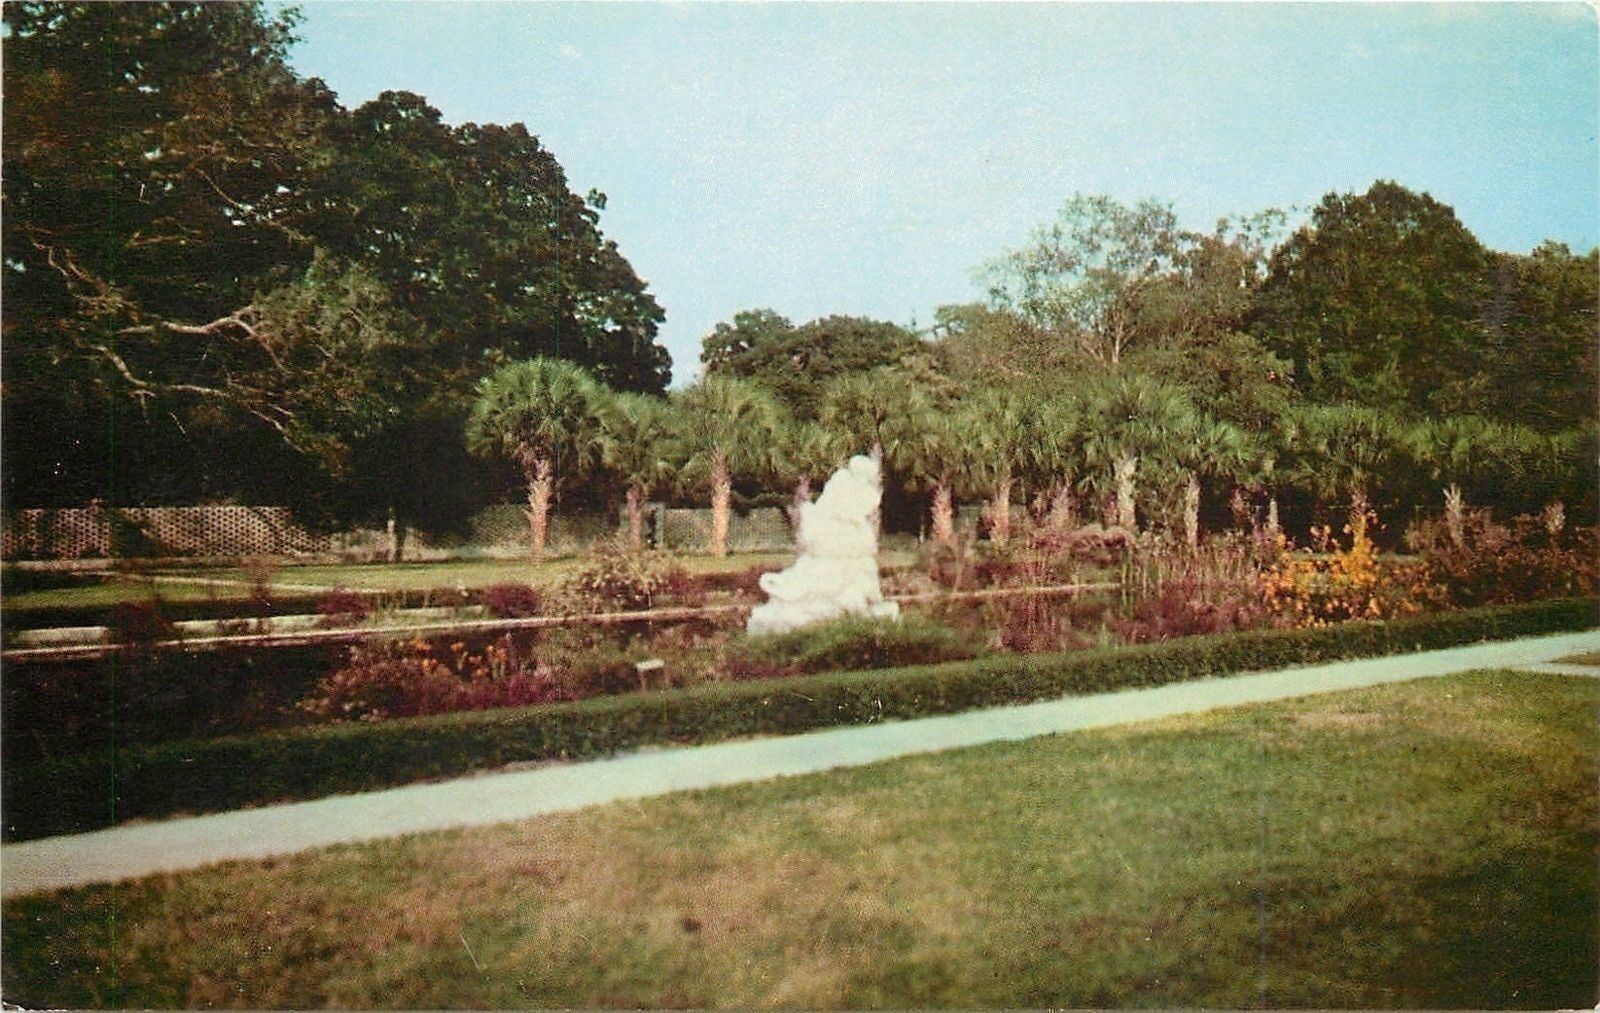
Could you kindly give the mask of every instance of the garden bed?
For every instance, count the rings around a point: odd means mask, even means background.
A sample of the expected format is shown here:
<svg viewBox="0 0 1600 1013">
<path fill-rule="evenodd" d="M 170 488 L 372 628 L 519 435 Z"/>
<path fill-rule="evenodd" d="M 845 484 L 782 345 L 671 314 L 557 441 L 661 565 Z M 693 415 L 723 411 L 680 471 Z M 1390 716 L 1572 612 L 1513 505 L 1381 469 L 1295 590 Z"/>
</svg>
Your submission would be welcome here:
<svg viewBox="0 0 1600 1013">
<path fill-rule="evenodd" d="M 942 664 L 707 685 L 664 692 L 638 692 L 570 703 L 479 711 L 152 744 L 118 739 L 91 753 L 5 765 L 5 830 L 9 840 L 104 827 L 121 820 L 200 812 L 390 786 L 521 762 L 603 755 L 654 744 L 715 741 L 743 735 L 789 733 L 839 725 L 955 712 L 980 707 L 1167 683 L 1235 672 L 1467 644 L 1478 641 L 1589 628 L 1596 624 L 1596 599 L 1584 598 L 1463 611 L 1389 622 L 1356 622 L 1322 629 L 1258 631 L 1181 639 L 1165 643 L 1030 656 L 1000 655 Z"/>
</svg>

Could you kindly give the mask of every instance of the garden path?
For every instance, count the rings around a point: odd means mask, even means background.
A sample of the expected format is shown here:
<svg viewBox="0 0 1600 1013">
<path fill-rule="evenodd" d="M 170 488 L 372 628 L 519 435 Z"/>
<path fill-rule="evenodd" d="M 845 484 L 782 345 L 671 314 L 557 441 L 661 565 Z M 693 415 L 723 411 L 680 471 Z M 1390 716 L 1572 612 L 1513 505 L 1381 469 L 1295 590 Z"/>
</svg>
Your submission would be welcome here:
<svg viewBox="0 0 1600 1013">
<path fill-rule="evenodd" d="M 259 859 L 344 843 L 395 837 L 412 833 L 505 822 L 609 802 L 865 764 L 894 757 L 1147 720 L 1220 708 L 1449 674 L 1479 668 L 1542 668 L 1572 674 L 1596 674 L 1579 666 L 1549 664 L 1558 658 L 1600 648 L 1600 630 L 1240 675 L 927 718 L 698 746 L 647 750 L 594 761 L 552 764 L 364 793 L 141 824 L 12 844 L 0 848 L 0 895 L 10 897 L 46 889 L 117 880 L 235 860 Z"/>
</svg>

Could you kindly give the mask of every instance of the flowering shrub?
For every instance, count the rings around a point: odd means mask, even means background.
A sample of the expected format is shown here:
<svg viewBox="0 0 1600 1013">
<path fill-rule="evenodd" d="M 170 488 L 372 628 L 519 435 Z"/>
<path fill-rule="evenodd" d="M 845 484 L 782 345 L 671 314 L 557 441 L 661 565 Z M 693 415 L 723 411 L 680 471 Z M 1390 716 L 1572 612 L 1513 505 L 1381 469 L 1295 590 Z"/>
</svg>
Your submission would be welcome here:
<svg viewBox="0 0 1600 1013">
<path fill-rule="evenodd" d="M 1422 556 L 1435 580 L 1441 584 L 1451 603 L 1463 606 L 1506 603 L 1594 593 L 1600 569 L 1600 552 L 1594 528 L 1568 528 L 1551 509 L 1542 514 L 1518 516 L 1508 524 L 1497 523 L 1486 509 L 1464 511 L 1455 530 L 1447 521 L 1432 520 L 1419 522 L 1406 533 L 1407 546 Z"/>
<path fill-rule="evenodd" d="M 531 705 L 621 693 L 639 688 L 639 677 L 626 645 L 591 631 L 563 630 L 554 632 L 530 648 L 507 635 L 478 649 L 460 641 L 444 645 L 421 639 L 406 641 L 377 641 L 352 647 L 344 666 L 323 678 L 297 705 L 299 711 L 316 719 L 332 721 L 370 721 L 458 711 Z"/>
<path fill-rule="evenodd" d="M 341 627 L 357 625 L 367 620 L 372 612 L 372 605 L 365 597 L 344 587 L 338 587 L 323 595 L 317 600 L 316 611 L 321 616 L 320 625 L 326 628 Z"/>
<path fill-rule="evenodd" d="M 1321 551 L 1314 555 L 1284 552 L 1276 564 L 1267 569 L 1262 576 L 1262 597 L 1266 608 L 1281 621 L 1296 627 L 1317 627 L 1350 620 L 1391 618 L 1418 613 L 1442 600 L 1441 592 L 1430 580 L 1426 563 L 1380 562 L 1367 528 L 1377 520 L 1370 512 L 1343 530 L 1352 537 L 1348 548 L 1340 548 L 1328 526 L 1312 528 L 1313 546 Z"/>
<path fill-rule="evenodd" d="M 1102 567 L 1115 566 L 1132 545 L 1129 534 L 1125 529 L 1114 527 L 1107 528 L 1091 522 L 1067 534 L 1065 550 L 1074 560 L 1093 566 Z"/>
<path fill-rule="evenodd" d="M 758 584 L 762 575 L 774 571 L 775 567 L 758 565 L 730 571 L 695 574 L 689 574 L 679 566 L 668 567 L 669 592 L 675 599 L 682 595 L 692 595 L 697 593 L 702 596 L 714 592 L 728 592 L 736 595 L 753 596 L 760 600 L 766 596 Z"/>
<path fill-rule="evenodd" d="M 521 664 L 507 640 L 489 645 L 480 652 L 470 652 L 464 643 L 455 643 L 440 651 L 425 640 L 398 642 L 376 642 L 352 648 L 346 665 L 320 680 L 312 692 L 297 705 L 301 711 L 318 719 L 376 721 L 390 718 L 551 702 L 567 698 L 555 671 L 545 666 Z"/>
<path fill-rule="evenodd" d="M 502 583 L 486 587 L 479 594 L 480 603 L 496 618 L 522 618 L 540 615 L 543 604 L 543 596 L 538 589 L 528 584 L 512 583 Z"/>
<path fill-rule="evenodd" d="M 571 579 L 568 590 L 581 608 L 595 612 L 645 610 L 653 607 L 658 596 L 664 596 L 670 586 L 682 583 L 666 560 L 657 553 L 632 553 L 616 543 L 606 543 L 596 547 L 592 560 Z"/>
</svg>

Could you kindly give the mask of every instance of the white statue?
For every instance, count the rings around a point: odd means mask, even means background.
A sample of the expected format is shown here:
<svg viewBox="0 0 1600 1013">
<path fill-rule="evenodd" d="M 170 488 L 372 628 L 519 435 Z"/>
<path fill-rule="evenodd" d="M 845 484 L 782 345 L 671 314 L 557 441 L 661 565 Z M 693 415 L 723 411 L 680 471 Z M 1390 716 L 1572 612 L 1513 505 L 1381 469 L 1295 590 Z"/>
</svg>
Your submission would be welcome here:
<svg viewBox="0 0 1600 1013">
<path fill-rule="evenodd" d="M 877 567 L 875 514 L 881 497 L 878 463 L 871 458 L 857 455 L 830 477 L 817 501 L 800 505 L 796 539 L 799 556 L 786 570 L 761 576 L 759 584 L 770 600 L 754 609 L 747 623 L 748 634 L 782 632 L 846 614 L 876 617 L 898 617 L 898 604 L 882 599 Z"/>
</svg>

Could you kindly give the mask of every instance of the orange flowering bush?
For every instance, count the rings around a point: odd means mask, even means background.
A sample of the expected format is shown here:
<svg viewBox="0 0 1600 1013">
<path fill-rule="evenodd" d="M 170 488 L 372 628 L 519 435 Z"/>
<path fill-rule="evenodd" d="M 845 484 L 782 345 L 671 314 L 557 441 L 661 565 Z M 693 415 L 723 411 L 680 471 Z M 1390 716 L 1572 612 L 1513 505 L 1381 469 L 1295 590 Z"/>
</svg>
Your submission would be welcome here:
<svg viewBox="0 0 1600 1013">
<path fill-rule="evenodd" d="M 1261 583 L 1264 605 L 1280 622 L 1297 627 L 1320 627 L 1351 620 L 1392 618 L 1420 613 L 1430 606 L 1442 603 L 1443 596 L 1430 579 L 1426 564 L 1381 561 L 1368 534 L 1369 525 L 1377 522 L 1370 512 L 1342 530 L 1351 537 L 1349 547 L 1340 547 L 1328 526 L 1311 528 L 1315 554 L 1293 553 L 1285 541 L 1277 561 L 1263 572 Z"/>
</svg>

